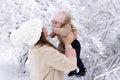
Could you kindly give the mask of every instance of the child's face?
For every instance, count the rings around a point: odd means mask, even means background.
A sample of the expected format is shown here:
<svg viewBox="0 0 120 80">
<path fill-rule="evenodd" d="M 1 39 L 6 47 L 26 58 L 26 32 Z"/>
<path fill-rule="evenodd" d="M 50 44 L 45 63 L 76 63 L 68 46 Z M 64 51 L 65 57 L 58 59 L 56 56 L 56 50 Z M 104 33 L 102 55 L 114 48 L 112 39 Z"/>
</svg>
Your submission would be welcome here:
<svg viewBox="0 0 120 80">
<path fill-rule="evenodd" d="M 52 26 L 55 27 L 59 27 L 60 28 L 64 22 L 66 16 L 61 12 L 58 13 L 58 14 L 53 17 L 52 22 Z"/>
<path fill-rule="evenodd" d="M 58 27 L 59 29 L 62 25 L 63 24 L 57 21 L 53 20 L 52 21 L 52 26 L 54 27 Z"/>
</svg>

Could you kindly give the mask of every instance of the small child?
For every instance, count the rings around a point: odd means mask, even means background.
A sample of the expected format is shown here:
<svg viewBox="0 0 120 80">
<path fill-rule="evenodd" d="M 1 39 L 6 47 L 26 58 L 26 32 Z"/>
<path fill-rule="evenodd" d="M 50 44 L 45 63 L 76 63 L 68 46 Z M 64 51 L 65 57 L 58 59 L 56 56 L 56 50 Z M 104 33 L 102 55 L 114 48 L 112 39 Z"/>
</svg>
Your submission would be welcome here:
<svg viewBox="0 0 120 80">
<path fill-rule="evenodd" d="M 72 71 L 67 75 L 70 76 L 71 76 L 75 74 L 77 76 L 84 76 L 86 72 L 86 67 L 85 69 L 84 65 L 81 60 L 80 57 L 81 46 L 78 40 L 77 39 L 77 30 L 76 29 L 71 22 L 71 17 L 68 13 L 64 11 L 61 11 L 59 12 L 53 17 L 52 22 L 52 33 L 50 34 L 51 38 L 54 38 L 56 35 L 59 41 L 59 44 L 57 49 L 61 52 L 64 53 L 65 47 L 64 46 L 64 42 L 62 41 L 62 37 L 66 37 L 70 32 L 72 32 L 74 36 L 74 41 L 72 42 L 72 46 L 76 51 L 77 61 L 77 65 L 79 69 L 79 71 L 80 72 L 76 73 L 76 70 Z"/>
</svg>

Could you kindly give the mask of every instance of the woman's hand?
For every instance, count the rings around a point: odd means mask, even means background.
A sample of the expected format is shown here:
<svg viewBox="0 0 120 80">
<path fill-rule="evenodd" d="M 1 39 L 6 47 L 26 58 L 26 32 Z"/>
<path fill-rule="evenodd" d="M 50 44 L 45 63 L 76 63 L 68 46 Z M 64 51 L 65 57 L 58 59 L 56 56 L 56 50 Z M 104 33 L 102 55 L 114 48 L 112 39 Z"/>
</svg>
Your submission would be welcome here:
<svg viewBox="0 0 120 80">
<path fill-rule="evenodd" d="M 65 45 L 69 45 L 73 42 L 74 38 L 73 32 L 71 31 L 66 37 L 62 38 L 63 41 Z"/>
</svg>

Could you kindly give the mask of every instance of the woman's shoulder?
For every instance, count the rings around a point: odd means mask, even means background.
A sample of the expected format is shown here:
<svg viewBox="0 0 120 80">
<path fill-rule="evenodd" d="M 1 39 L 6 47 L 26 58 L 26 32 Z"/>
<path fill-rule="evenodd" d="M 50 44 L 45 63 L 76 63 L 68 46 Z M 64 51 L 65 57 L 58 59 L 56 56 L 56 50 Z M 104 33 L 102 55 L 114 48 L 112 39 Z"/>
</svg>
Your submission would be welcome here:
<svg viewBox="0 0 120 80">
<path fill-rule="evenodd" d="M 42 50 L 48 55 L 52 55 L 61 53 L 58 51 L 58 50 L 53 47 L 49 45 L 45 45 L 44 48 L 46 49 Z"/>
<path fill-rule="evenodd" d="M 47 51 L 51 51 L 55 50 L 56 52 L 56 49 L 51 46 L 47 44 L 46 44 L 42 46 L 36 45 L 38 46 L 30 46 L 29 48 L 30 50 L 34 50 Z"/>
<path fill-rule="evenodd" d="M 46 49 L 47 50 L 52 51 L 56 51 L 58 50 L 53 47 L 47 44 L 44 46 Z"/>
</svg>

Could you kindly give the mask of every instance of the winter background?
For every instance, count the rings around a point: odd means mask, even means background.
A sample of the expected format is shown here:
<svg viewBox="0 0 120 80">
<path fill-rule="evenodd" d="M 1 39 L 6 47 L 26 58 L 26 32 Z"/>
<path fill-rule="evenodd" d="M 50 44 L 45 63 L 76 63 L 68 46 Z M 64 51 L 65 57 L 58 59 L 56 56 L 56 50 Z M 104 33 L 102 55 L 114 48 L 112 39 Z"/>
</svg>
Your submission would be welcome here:
<svg viewBox="0 0 120 80">
<path fill-rule="evenodd" d="M 120 80 L 120 0 L 0 0 L 0 80 L 30 80 L 29 75 L 29 63 L 27 60 L 27 52 L 28 54 L 27 46 L 25 45 L 16 46 L 12 45 L 9 38 L 12 31 L 16 30 L 22 23 L 30 19 L 36 18 L 40 18 L 43 22 L 44 26 L 46 26 L 49 30 L 50 33 L 51 25 L 51 19 L 57 10 L 62 9 L 66 9 L 72 15 L 72 19 L 75 26 L 77 27 L 78 31 L 78 39 L 81 43 L 82 47 L 81 56 L 81 58 L 87 69 L 87 73 L 86 76 L 82 77 L 78 77 L 74 76 L 72 77 L 68 77 L 65 73 L 65 80 Z M 52 41 L 56 44 L 56 38 Z"/>
</svg>

